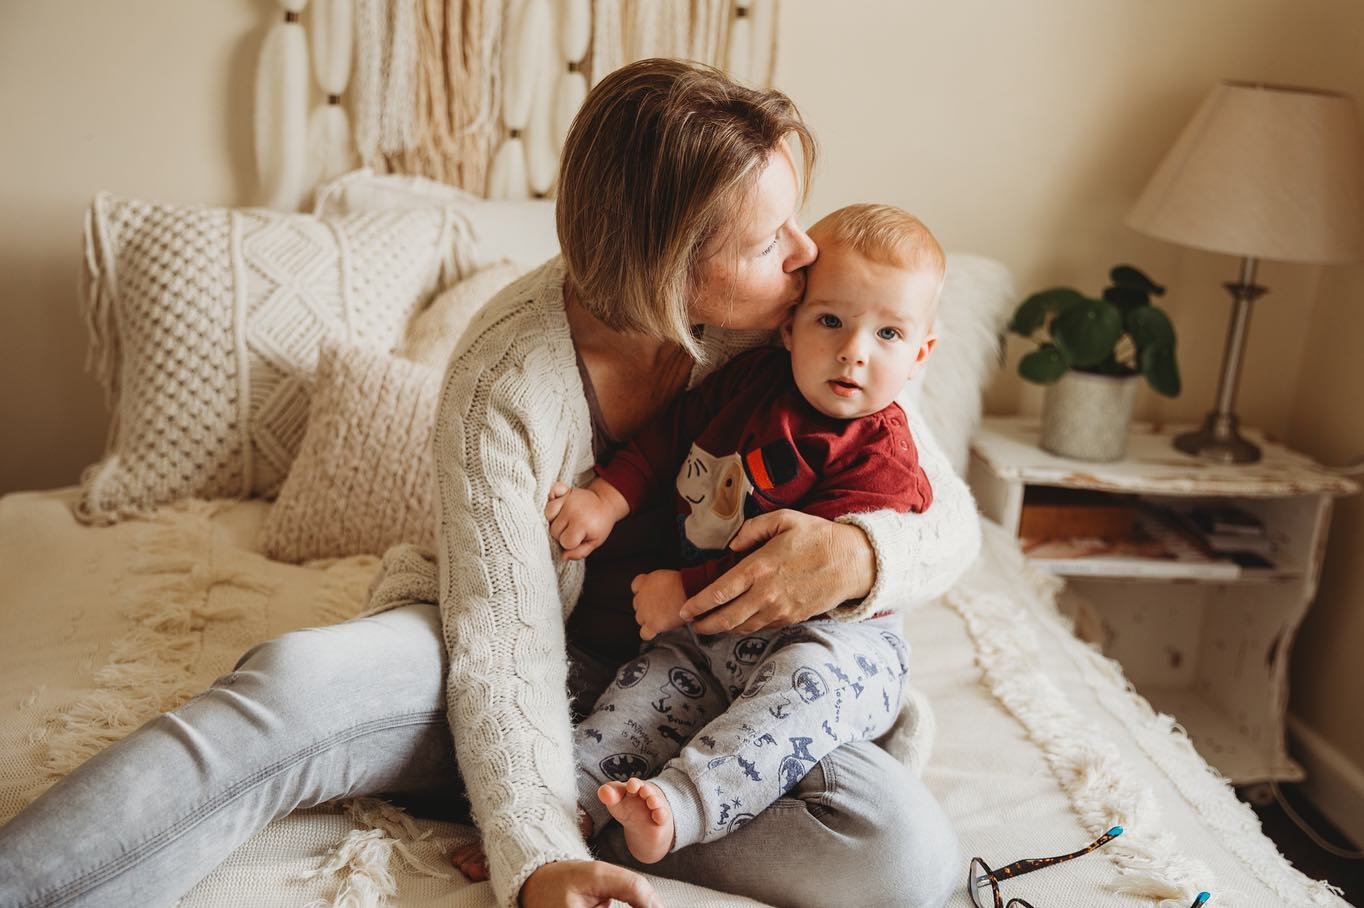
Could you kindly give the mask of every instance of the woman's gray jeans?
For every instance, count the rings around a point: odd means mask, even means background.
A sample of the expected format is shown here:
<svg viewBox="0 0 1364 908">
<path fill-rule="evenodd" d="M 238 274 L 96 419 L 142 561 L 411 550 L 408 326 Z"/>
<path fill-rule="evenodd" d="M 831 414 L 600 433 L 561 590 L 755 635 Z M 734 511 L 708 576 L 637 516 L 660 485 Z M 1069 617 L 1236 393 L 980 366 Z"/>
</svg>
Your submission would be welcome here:
<svg viewBox="0 0 1364 908">
<path fill-rule="evenodd" d="M 295 809 L 350 796 L 391 793 L 420 804 L 459 804 L 461 794 L 444 707 L 445 660 L 436 607 L 415 605 L 329 627 L 295 631 L 251 649 L 232 672 L 174 711 L 160 716 L 82 765 L 0 829 L 0 906 L 169 906 L 263 826 Z M 870 742 L 838 748 L 766 812 L 721 841 L 683 849 L 648 867 L 649 872 L 743 895 L 777 906 L 940 906 L 965 875 L 951 824 L 923 783 Z M 589 706 L 616 669 L 578 656 L 572 683 Z M 591 842 L 604 860 L 644 869 L 627 854 L 619 826 L 613 824 Z"/>
</svg>

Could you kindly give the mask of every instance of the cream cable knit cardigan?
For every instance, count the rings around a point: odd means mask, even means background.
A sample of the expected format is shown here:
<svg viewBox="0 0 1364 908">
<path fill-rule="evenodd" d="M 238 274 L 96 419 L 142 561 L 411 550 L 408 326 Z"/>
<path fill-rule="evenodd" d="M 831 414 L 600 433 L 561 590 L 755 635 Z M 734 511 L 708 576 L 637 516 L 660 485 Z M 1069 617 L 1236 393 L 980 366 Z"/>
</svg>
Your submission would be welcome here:
<svg viewBox="0 0 1364 908">
<path fill-rule="evenodd" d="M 499 905 L 515 906 L 521 885 L 533 870 L 553 860 L 591 858 L 576 823 L 575 763 L 566 684 L 565 623 L 582 589 L 583 563 L 559 560 L 542 515 L 553 482 L 579 483 L 589 476 L 593 462 L 590 420 L 563 305 L 564 264 L 557 257 L 503 290 L 472 322 L 446 372 L 433 440 L 439 511 L 436 557 L 409 545 L 389 550 L 372 593 L 372 612 L 414 602 L 439 602 L 449 662 L 447 708 L 460 768 L 485 845 L 495 896 Z M 975 558 L 981 541 L 973 501 L 920 420 L 913 428 L 922 464 L 934 489 L 934 505 L 922 515 L 882 511 L 843 518 L 866 531 L 874 548 L 877 576 L 869 597 L 829 613 L 837 620 L 857 620 L 881 610 L 905 608 L 945 592 Z M 738 352 L 764 340 L 766 333 L 706 329 L 702 342 L 707 358 L 692 371 L 691 385 Z"/>
</svg>

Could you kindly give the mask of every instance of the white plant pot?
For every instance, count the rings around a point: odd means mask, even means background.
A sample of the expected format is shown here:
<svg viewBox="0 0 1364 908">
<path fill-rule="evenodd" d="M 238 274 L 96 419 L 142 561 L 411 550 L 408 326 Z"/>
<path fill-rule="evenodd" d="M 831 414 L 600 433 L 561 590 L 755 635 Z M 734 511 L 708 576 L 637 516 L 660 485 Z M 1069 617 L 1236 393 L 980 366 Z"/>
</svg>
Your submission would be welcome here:
<svg viewBox="0 0 1364 908">
<path fill-rule="evenodd" d="M 1113 377 L 1068 370 L 1059 381 L 1048 386 L 1044 397 L 1040 448 L 1061 456 L 1090 461 L 1115 461 L 1125 456 L 1132 411 L 1141 376 Z"/>
</svg>

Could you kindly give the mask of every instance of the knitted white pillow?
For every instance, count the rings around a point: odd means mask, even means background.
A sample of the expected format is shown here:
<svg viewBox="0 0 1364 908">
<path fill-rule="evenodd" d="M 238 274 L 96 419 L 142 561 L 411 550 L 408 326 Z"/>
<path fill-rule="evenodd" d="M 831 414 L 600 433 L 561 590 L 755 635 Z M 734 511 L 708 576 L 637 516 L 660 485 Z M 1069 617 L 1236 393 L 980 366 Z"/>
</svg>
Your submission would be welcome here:
<svg viewBox="0 0 1364 908">
<path fill-rule="evenodd" d="M 509 260 L 504 260 L 475 272 L 442 292 L 423 310 L 413 318 L 397 353 L 407 359 L 443 370 L 472 318 L 498 291 L 527 272 L 528 268 Z"/>
<path fill-rule="evenodd" d="M 87 214 L 83 304 L 91 334 L 89 362 L 106 388 L 113 416 L 106 458 L 85 471 L 79 517 L 105 524 L 183 497 L 242 497 L 275 494 L 287 474 L 306 427 L 312 377 L 321 340 L 331 334 L 382 352 L 393 349 L 409 316 L 462 261 L 468 243 L 458 215 L 439 209 L 366 212 L 332 220 L 270 211 L 177 206 L 122 199 L 101 192 Z"/>
<path fill-rule="evenodd" d="M 442 370 L 329 339 L 322 344 L 308 428 L 299 453 L 261 532 L 262 551 L 270 558 L 290 562 L 382 552 L 392 545 L 407 542 L 429 546 L 434 543 L 435 511 L 430 439 L 440 390 Z"/>
<path fill-rule="evenodd" d="M 559 253 L 554 201 L 539 199 L 515 200 L 481 198 L 451 185 L 417 175 L 376 174 L 367 167 L 340 176 L 317 189 L 313 211 L 320 216 L 336 216 L 363 211 L 434 207 L 450 208 L 464 217 L 472 238 L 471 260 L 475 267 L 484 267 L 502 259 L 512 260 L 528 269 L 539 265 Z"/>
</svg>

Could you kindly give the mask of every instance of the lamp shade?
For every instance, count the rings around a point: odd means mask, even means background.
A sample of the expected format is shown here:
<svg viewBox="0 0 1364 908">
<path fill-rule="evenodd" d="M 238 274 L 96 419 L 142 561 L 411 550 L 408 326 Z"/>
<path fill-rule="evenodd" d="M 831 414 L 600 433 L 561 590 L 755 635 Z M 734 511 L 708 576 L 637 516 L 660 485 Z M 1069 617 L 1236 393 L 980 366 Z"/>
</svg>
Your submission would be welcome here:
<svg viewBox="0 0 1364 908">
<path fill-rule="evenodd" d="M 1209 94 L 1159 166 L 1127 218 L 1130 226 L 1145 233 L 1182 245 L 1240 256 L 1295 262 L 1342 263 L 1364 258 L 1364 145 L 1356 105 L 1347 95 L 1314 90 L 1224 81 Z"/>
</svg>

